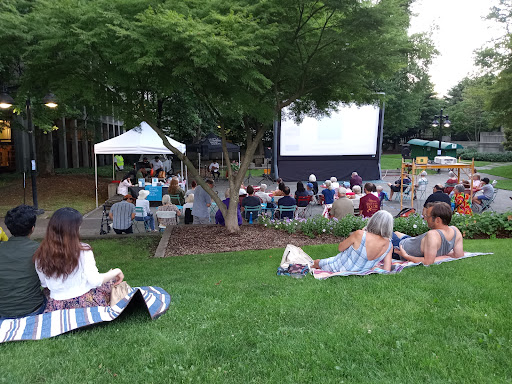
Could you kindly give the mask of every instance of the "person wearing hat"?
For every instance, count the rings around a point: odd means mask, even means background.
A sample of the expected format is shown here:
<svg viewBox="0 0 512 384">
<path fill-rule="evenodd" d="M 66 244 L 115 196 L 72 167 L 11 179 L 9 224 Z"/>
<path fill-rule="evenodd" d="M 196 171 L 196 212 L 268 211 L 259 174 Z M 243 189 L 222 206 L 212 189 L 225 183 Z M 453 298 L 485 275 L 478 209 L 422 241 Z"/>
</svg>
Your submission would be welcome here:
<svg viewBox="0 0 512 384">
<path fill-rule="evenodd" d="M 124 233 L 129 234 L 133 233 L 132 222 L 135 217 L 135 213 L 134 198 L 129 194 L 124 196 L 122 201 L 114 204 L 112 206 L 109 213 L 109 217 L 112 221 L 113 225 L 113 229 L 116 234 L 120 234 Z"/>
<path fill-rule="evenodd" d="M 140 207 L 143 208 L 144 212 L 144 221 L 148 223 L 151 231 L 156 232 L 154 224 L 154 219 L 150 209 L 150 205 L 148 200 L 146 200 L 150 192 L 147 190 L 140 190 L 136 202 L 136 207 Z"/>
</svg>

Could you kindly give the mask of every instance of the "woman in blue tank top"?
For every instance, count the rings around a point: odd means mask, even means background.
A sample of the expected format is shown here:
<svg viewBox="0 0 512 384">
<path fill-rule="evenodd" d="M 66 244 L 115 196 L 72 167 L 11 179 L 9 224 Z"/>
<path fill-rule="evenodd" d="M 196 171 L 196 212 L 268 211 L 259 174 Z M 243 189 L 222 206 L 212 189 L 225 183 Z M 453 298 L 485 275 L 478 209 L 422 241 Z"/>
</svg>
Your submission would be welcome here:
<svg viewBox="0 0 512 384">
<path fill-rule="evenodd" d="M 380 261 L 384 260 L 383 270 L 391 271 L 392 251 L 391 239 L 393 232 L 393 217 L 389 212 L 381 210 L 373 215 L 369 221 L 365 230 L 358 230 L 354 232 L 346 239 L 339 244 L 339 254 L 331 258 L 315 260 L 313 267 L 331 272 L 349 271 L 350 272 L 361 272 L 371 269 L 377 265 Z"/>
</svg>

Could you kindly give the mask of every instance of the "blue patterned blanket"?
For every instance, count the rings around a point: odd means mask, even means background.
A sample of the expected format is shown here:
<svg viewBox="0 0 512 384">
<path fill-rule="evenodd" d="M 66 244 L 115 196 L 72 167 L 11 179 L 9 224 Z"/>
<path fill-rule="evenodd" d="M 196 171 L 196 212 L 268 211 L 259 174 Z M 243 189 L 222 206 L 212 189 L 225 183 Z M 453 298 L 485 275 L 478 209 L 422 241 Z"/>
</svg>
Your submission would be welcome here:
<svg viewBox="0 0 512 384">
<path fill-rule="evenodd" d="M 130 292 L 122 300 L 112 307 L 94 307 L 60 310 L 38 315 L 15 319 L 0 320 L 0 343 L 23 340 L 36 340 L 53 337 L 80 328 L 108 321 L 115 320 L 127 308 L 141 302 L 145 303 L 147 309 L 151 318 L 156 319 L 167 311 L 170 305 L 171 299 L 170 295 L 164 290 L 158 287 L 146 286 L 148 287 L 132 287 Z"/>
<path fill-rule="evenodd" d="M 422 263 L 414 263 L 409 261 L 405 261 L 393 260 L 392 265 L 392 271 L 387 271 L 381 268 L 382 267 L 382 263 L 379 264 L 372 269 L 360 272 L 350 272 L 346 271 L 336 272 L 330 272 L 317 269 L 311 269 L 311 272 L 315 278 L 321 280 L 329 278 L 335 276 L 350 276 L 355 275 L 362 276 L 372 274 L 395 274 L 401 272 L 403 269 L 419 265 L 422 265 Z M 435 265 L 443 263 L 481 255 L 487 255 L 493 253 L 473 253 L 465 252 L 464 256 L 459 258 L 448 258 L 437 261 L 434 263 Z"/>
</svg>

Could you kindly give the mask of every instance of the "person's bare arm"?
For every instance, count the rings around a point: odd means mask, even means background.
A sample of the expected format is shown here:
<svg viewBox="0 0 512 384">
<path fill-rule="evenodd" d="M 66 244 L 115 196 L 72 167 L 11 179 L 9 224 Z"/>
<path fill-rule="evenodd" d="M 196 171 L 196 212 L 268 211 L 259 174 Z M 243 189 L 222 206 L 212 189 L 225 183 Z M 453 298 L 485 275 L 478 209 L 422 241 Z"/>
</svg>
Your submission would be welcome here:
<svg viewBox="0 0 512 384">
<path fill-rule="evenodd" d="M 403 258 L 409 261 L 416 263 L 423 263 L 424 261 L 424 257 L 417 257 L 409 255 L 405 250 L 404 250 L 402 245 L 398 246 L 400 247 L 394 249 L 394 252 L 401 256 Z"/>
<path fill-rule="evenodd" d="M 136 214 L 135 212 L 131 214 L 131 219 L 133 220 L 135 218 Z"/>
<path fill-rule="evenodd" d="M 347 249 L 357 241 L 355 240 L 361 239 L 363 232 L 362 230 L 359 230 L 352 232 L 346 239 L 339 243 L 338 249 L 341 253 L 342 252 Z"/>
<path fill-rule="evenodd" d="M 387 255 L 385 256 L 384 261 L 384 265 L 383 269 L 387 271 L 391 271 L 392 261 L 393 246 L 391 248 Z"/>
<path fill-rule="evenodd" d="M 456 235 L 455 233 L 456 238 L 452 256 L 450 257 L 459 258 L 463 256 L 464 256 L 463 245 L 463 240 L 462 235 L 457 227 L 455 229 Z"/>
<path fill-rule="evenodd" d="M 113 216 L 112 212 L 109 212 L 109 219 L 112 220 L 113 220 Z"/>
</svg>

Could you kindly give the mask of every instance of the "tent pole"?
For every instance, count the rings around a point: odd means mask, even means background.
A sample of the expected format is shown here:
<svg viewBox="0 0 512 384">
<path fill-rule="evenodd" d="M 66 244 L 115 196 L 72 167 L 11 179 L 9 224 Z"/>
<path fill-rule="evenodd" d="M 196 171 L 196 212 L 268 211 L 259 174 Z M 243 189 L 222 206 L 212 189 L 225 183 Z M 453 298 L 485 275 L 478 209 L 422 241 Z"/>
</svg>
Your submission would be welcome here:
<svg viewBox="0 0 512 384">
<path fill-rule="evenodd" d="M 97 157 L 96 152 L 94 156 L 95 172 L 95 191 L 96 203 L 96 207 L 97 209 L 99 205 L 98 202 L 98 183 L 97 166 Z"/>
<path fill-rule="evenodd" d="M 188 189 L 188 168 L 185 164 L 185 173 L 186 177 L 185 180 L 187 180 L 186 187 L 187 185 L 187 191 Z"/>
<path fill-rule="evenodd" d="M 115 169 L 114 154 L 112 154 L 112 180 L 115 180 Z"/>
<path fill-rule="evenodd" d="M 199 174 L 200 176 L 201 170 L 201 153 L 198 153 L 199 157 L 197 158 L 199 158 L 198 167 Z"/>
<path fill-rule="evenodd" d="M 241 160 L 240 153 L 240 152 L 238 152 L 238 160 L 239 166 L 241 161 L 240 158 Z"/>
</svg>

